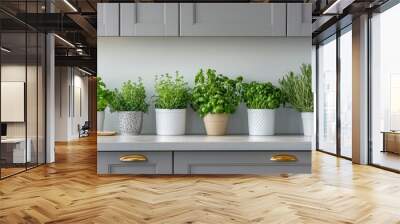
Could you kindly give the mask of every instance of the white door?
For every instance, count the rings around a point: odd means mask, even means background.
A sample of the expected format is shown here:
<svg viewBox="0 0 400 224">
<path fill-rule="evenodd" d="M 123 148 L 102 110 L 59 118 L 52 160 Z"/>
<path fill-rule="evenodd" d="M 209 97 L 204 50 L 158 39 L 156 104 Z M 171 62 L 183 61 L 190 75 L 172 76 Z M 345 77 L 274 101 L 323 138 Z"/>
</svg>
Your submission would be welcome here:
<svg viewBox="0 0 400 224">
<path fill-rule="evenodd" d="M 286 36 L 286 3 L 180 3 L 180 35 L 183 36 Z"/>
</svg>

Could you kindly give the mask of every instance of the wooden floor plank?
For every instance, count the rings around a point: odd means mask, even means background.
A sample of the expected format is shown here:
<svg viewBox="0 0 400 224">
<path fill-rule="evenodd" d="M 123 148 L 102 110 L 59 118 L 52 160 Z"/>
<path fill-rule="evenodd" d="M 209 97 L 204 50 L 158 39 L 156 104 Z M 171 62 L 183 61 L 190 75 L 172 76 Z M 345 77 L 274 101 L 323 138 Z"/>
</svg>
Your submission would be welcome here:
<svg viewBox="0 0 400 224">
<path fill-rule="evenodd" d="M 400 175 L 368 166 L 353 165 L 351 162 L 318 152 L 313 152 L 313 173 L 309 175 L 295 175 L 287 177 L 242 175 L 162 176 L 97 176 L 96 171 L 96 142 L 94 138 L 85 139 L 67 144 L 57 144 L 56 155 L 56 163 L 40 167 L 4 180 L 0 181 L 0 223 L 170 223 L 174 224 L 185 223 L 361 223 L 400 223 Z"/>
</svg>

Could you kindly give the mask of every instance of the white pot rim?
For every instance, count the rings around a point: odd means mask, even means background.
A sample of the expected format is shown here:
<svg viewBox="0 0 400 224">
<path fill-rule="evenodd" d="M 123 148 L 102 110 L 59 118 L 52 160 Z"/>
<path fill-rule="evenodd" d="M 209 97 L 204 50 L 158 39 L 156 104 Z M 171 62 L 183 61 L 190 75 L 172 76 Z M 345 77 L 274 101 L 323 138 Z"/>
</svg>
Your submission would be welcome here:
<svg viewBox="0 0 400 224">
<path fill-rule="evenodd" d="M 277 109 L 257 109 L 247 108 L 248 110 L 261 111 L 267 110 L 268 111 L 274 111 Z"/>
<path fill-rule="evenodd" d="M 132 113 L 137 112 L 135 113 L 142 112 L 144 111 L 118 111 L 118 113 Z"/>
<path fill-rule="evenodd" d="M 186 108 L 180 109 L 169 109 L 155 108 L 156 112 L 157 111 L 170 112 L 168 111 L 172 112 L 177 111 L 182 111 L 186 110 Z"/>
</svg>

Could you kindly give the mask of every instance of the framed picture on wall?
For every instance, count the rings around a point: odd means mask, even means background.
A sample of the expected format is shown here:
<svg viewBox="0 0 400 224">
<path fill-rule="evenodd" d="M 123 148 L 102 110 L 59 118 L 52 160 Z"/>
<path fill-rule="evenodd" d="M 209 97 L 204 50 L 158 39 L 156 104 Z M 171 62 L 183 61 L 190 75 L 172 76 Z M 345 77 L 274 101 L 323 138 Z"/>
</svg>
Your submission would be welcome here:
<svg viewBox="0 0 400 224">
<path fill-rule="evenodd" d="M 25 82 L 1 82 L 1 122 L 25 122 L 25 118 L 24 114 L 25 110 L 24 106 L 25 102 Z"/>
</svg>

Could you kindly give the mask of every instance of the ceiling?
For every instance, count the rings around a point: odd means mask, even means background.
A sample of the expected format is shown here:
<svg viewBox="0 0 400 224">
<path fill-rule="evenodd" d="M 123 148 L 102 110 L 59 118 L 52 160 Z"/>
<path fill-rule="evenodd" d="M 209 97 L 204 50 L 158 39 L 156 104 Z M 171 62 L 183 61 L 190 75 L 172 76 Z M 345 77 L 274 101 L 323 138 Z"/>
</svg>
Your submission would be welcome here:
<svg viewBox="0 0 400 224">
<path fill-rule="evenodd" d="M 41 32 L 54 32 L 59 35 L 56 39 L 56 62 L 60 65 L 69 65 L 67 64 L 86 66 L 91 70 L 96 71 L 96 4 L 99 2 L 135 2 L 133 0 L 47 0 L 47 5 L 45 0 L 1 0 L 0 5 L 0 26 L 3 33 L 10 33 L 3 38 L 10 38 L 17 46 L 20 39 L 16 33 L 23 31 L 27 28 Z M 314 38 L 322 33 L 345 15 L 357 13 L 381 4 L 387 0 L 267 0 L 249 0 L 253 2 L 308 2 L 313 4 L 313 34 Z M 151 0 L 139 1 L 142 2 L 193 2 L 193 0 Z M 203 0 L 198 2 L 249 2 L 242 0 Z M 48 13 L 52 7 L 52 13 Z"/>
</svg>

